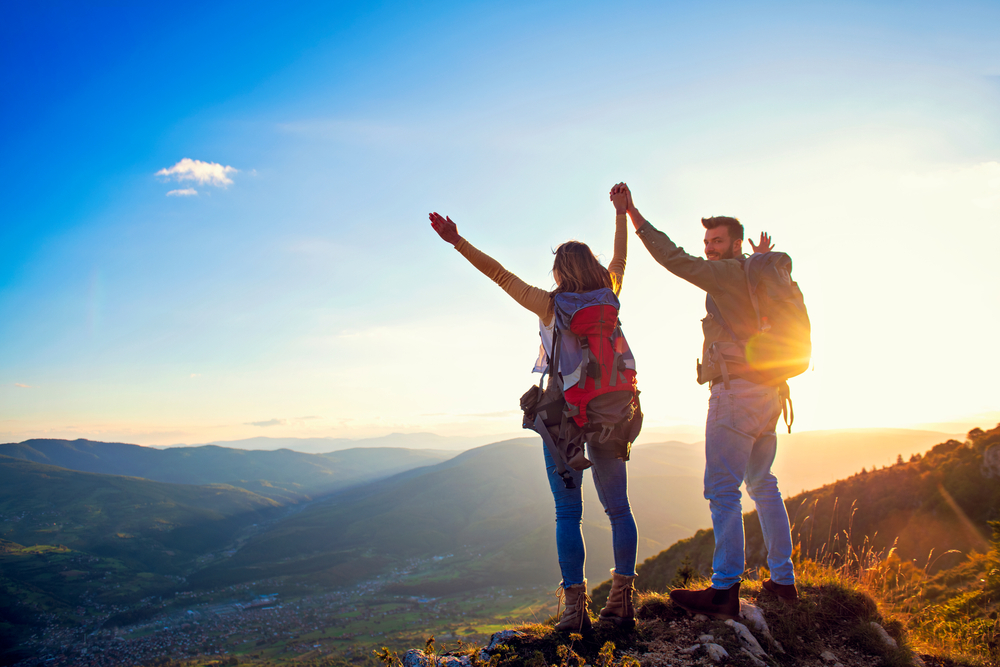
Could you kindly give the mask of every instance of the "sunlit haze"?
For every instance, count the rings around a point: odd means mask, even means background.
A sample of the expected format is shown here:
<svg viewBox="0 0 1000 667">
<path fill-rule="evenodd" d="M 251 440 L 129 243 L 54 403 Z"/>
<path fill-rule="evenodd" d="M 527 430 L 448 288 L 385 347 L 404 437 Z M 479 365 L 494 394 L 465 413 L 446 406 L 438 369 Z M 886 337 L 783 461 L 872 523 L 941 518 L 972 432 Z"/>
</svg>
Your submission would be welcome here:
<svg viewBox="0 0 1000 667">
<path fill-rule="evenodd" d="M 505 436 L 519 433 L 518 399 L 532 381 L 538 322 L 429 229 L 428 211 L 449 215 L 462 235 L 532 285 L 551 288 L 552 249 L 569 238 L 583 240 L 610 262 L 614 225 L 609 187 L 627 181 L 644 216 L 692 254 L 702 254 L 701 216 L 736 215 L 754 240 L 764 230 L 791 258 L 813 322 L 814 368 L 791 382 L 797 430 L 873 427 L 924 428 L 956 432 L 1000 422 L 1000 359 L 994 349 L 1000 325 L 1000 282 L 994 257 L 1000 239 L 1000 3 L 974 3 L 561 3 L 220 3 L 165 7 L 135 3 L 23 3 L 6 7 L 0 42 L 0 157 L 0 443 L 48 436 L 171 445 L 255 437 L 371 437 L 396 432 Z M 664 271 L 631 232 L 620 319 L 636 358 L 648 436 L 700 438 L 709 390 L 695 382 L 705 293 Z"/>
</svg>

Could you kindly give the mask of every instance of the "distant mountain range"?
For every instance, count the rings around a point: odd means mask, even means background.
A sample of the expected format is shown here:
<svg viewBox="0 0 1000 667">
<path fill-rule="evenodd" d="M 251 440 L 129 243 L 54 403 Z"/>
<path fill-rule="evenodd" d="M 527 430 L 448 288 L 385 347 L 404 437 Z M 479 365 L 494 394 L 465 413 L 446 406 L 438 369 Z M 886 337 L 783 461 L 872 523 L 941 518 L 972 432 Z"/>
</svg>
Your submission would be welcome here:
<svg viewBox="0 0 1000 667">
<path fill-rule="evenodd" d="M 295 503 L 424 465 L 437 463 L 454 455 L 451 451 L 406 449 L 388 447 L 348 449 L 321 455 L 304 453 L 285 449 L 274 451 L 252 451 L 211 445 L 163 450 L 122 443 L 105 443 L 86 440 L 37 440 L 0 445 L 0 455 L 85 472 L 135 477 L 177 484 L 226 484 L 245 489 L 283 503 Z"/>
<path fill-rule="evenodd" d="M 218 441 L 207 444 L 247 450 L 267 450 L 288 449 L 299 452 L 320 454 L 353 448 L 392 447 L 396 448 L 462 451 L 498 441 L 505 438 L 494 436 L 443 436 L 431 433 L 394 433 L 384 436 L 359 439 L 337 438 L 283 438 L 259 437 L 229 441 Z M 158 449 L 165 449 L 173 447 L 200 447 L 205 445 L 190 445 L 181 444 L 170 446 L 154 446 Z M 517 437 L 513 433 L 510 437 Z"/>
</svg>

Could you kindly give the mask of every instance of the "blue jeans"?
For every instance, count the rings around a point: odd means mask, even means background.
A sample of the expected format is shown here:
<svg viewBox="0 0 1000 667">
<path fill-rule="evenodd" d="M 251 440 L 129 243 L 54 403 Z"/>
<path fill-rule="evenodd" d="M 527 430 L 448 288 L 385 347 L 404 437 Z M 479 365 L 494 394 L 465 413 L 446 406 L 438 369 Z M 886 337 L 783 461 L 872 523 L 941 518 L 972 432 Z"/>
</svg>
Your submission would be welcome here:
<svg viewBox="0 0 1000 667">
<path fill-rule="evenodd" d="M 598 496 L 611 522 L 615 572 L 627 576 L 635 576 L 635 569 L 637 546 L 637 530 L 628 499 L 626 462 L 614 457 L 597 456 L 588 448 L 589 459 L 594 463 L 590 469 Z M 556 473 L 556 466 L 547 448 L 543 446 L 547 475 L 555 501 L 557 549 L 562 578 L 562 585 L 566 587 L 584 582 L 585 546 L 582 531 L 583 504 L 582 493 L 583 471 L 571 471 L 576 488 L 566 489 L 564 482 Z"/>
<path fill-rule="evenodd" d="M 712 588 L 726 589 L 739 582 L 745 568 L 745 541 L 740 486 L 745 481 L 749 495 L 756 505 L 766 547 L 771 579 L 778 584 L 795 584 L 794 572 L 791 560 L 792 547 L 788 517 L 775 477 L 771 471 L 777 444 L 775 429 L 781 410 L 777 388 L 760 385 L 741 379 L 732 379 L 728 391 L 721 382 L 712 387 L 706 427 L 706 448 L 705 497 L 709 500 L 715 537 L 712 582 Z"/>
</svg>

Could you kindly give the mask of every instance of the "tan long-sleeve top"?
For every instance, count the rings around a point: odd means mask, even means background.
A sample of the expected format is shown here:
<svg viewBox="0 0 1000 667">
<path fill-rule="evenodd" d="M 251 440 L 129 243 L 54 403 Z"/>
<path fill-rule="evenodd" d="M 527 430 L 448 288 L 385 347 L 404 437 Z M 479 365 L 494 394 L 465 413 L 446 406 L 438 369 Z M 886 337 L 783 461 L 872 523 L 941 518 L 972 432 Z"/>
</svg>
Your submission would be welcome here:
<svg viewBox="0 0 1000 667">
<path fill-rule="evenodd" d="M 529 285 L 512 273 L 491 257 L 476 248 L 463 237 L 458 242 L 455 247 L 471 264 L 496 283 L 522 306 L 537 315 L 543 324 L 548 326 L 554 314 L 553 292 Z M 627 215 L 616 215 L 616 228 L 614 240 L 614 255 L 607 269 L 611 273 L 616 295 L 620 292 L 626 263 L 627 247 Z"/>
</svg>

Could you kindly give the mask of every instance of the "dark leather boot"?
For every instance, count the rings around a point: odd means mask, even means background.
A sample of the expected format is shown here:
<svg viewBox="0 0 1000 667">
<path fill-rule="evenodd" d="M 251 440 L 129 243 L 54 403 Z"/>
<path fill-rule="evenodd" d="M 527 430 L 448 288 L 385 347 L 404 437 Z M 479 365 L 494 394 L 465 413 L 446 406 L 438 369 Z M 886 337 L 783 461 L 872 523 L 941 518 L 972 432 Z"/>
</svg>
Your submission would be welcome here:
<svg viewBox="0 0 1000 667">
<path fill-rule="evenodd" d="M 670 597 L 673 602 L 682 608 L 694 614 L 702 614 L 717 618 L 737 620 L 740 613 L 739 582 L 728 589 L 722 589 L 708 588 L 703 590 L 693 591 L 682 589 L 675 589 L 670 592 Z"/>
<path fill-rule="evenodd" d="M 788 585 L 779 584 L 769 579 L 762 582 L 762 588 L 778 597 L 781 601 L 787 605 L 794 605 L 798 600 L 798 595 L 797 590 L 794 584 Z"/>
</svg>

